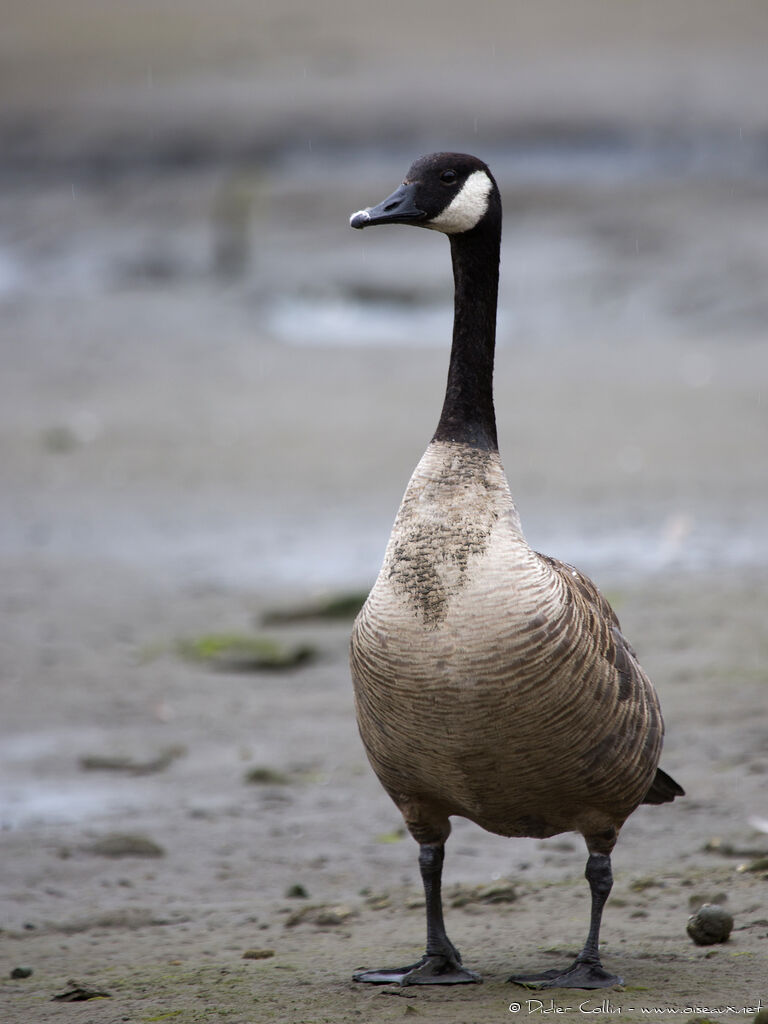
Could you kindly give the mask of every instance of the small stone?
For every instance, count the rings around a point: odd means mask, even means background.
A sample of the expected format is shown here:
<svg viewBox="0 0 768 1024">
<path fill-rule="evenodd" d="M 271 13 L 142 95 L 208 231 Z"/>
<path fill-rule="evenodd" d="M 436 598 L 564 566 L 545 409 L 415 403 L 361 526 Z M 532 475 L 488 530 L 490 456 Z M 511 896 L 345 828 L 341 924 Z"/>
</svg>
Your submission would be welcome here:
<svg viewBox="0 0 768 1024">
<path fill-rule="evenodd" d="M 17 966 L 11 970 L 10 977 L 14 979 L 22 979 L 30 977 L 33 973 L 33 968 L 28 966 Z"/>
<path fill-rule="evenodd" d="M 56 425 L 50 427 L 43 431 L 41 439 L 44 449 L 49 452 L 56 454 L 61 454 L 70 452 L 78 447 L 79 441 L 74 431 L 66 425 Z"/>
<path fill-rule="evenodd" d="M 93 754 L 81 756 L 79 760 L 81 769 L 85 771 L 109 771 L 134 775 L 143 775 L 161 771 L 165 769 L 176 759 L 184 755 L 186 751 L 182 745 L 175 745 L 163 749 L 155 756 L 148 759 L 135 758 L 127 755 L 117 755 Z"/>
<path fill-rule="evenodd" d="M 501 883 L 480 888 L 478 895 L 481 902 L 488 904 L 511 903 L 517 900 L 517 893 L 514 887 L 510 884 Z"/>
<path fill-rule="evenodd" d="M 642 893 L 651 888 L 658 887 L 664 887 L 665 883 L 657 878 L 650 876 L 635 879 L 630 884 L 629 888 L 634 892 Z"/>
<path fill-rule="evenodd" d="M 110 998 L 111 994 L 104 990 L 98 989 L 89 985 L 83 984 L 74 979 L 70 979 L 68 983 L 69 989 L 52 997 L 52 1001 L 76 1002 L 81 1001 L 87 1001 L 93 999 Z"/>
<path fill-rule="evenodd" d="M 345 905 L 330 906 L 324 905 L 311 905 L 302 908 L 290 914 L 285 923 L 286 928 L 305 923 L 311 923 L 322 927 L 342 925 L 354 912 L 351 908 Z"/>
<path fill-rule="evenodd" d="M 165 850 L 158 844 L 148 837 L 139 834 L 121 833 L 107 833 L 100 839 L 84 848 L 87 852 L 101 856 L 117 858 L 126 856 L 141 857 L 161 857 L 165 855 Z"/>
<path fill-rule="evenodd" d="M 257 960 L 267 959 L 273 957 L 275 954 L 275 950 L 268 948 L 254 948 L 243 951 L 242 958 L 244 959 Z"/>
<path fill-rule="evenodd" d="M 719 837 L 714 837 L 707 842 L 702 849 L 706 852 L 718 854 L 722 856 L 731 857 L 756 857 L 768 856 L 768 851 L 763 847 L 735 844 Z"/>
<path fill-rule="evenodd" d="M 284 773 L 267 766 L 258 766 L 248 770 L 244 776 L 244 781 L 249 784 L 266 785 L 288 785 L 291 781 L 290 777 Z"/>
<path fill-rule="evenodd" d="M 511 903 L 517 901 L 517 894 L 515 888 L 510 884 L 502 882 L 491 884 L 474 886 L 470 888 L 458 886 L 451 897 L 451 907 L 464 907 L 471 904 L 480 904 L 491 905 L 503 903 Z"/>
<path fill-rule="evenodd" d="M 714 904 L 705 904 L 693 915 L 689 918 L 686 931 L 697 945 L 710 945 L 727 941 L 733 927 L 734 921 L 732 915 L 721 907 Z"/>
<path fill-rule="evenodd" d="M 315 923 L 321 926 L 336 926 L 342 924 L 352 915 L 353 911 L 348 907 L 344 905 L 339 905 L 328 908 L 321 909 L 315 917 Z"/>
<path fill-rule="evenodd" d="M 768 871 L 768 856 L 762 856 L 755 859 L 749 863 L 739 867 L 737 870 L 756 873 L 766 871 Z"/>
<path fill-rule="evenodd" d="M 388 908 L 391 904 L 390 896 L 386 893 L 369 893 L 366 895 L 365 902 L 367 907 L 374 910 L 380 910 Z"/>
</svg>

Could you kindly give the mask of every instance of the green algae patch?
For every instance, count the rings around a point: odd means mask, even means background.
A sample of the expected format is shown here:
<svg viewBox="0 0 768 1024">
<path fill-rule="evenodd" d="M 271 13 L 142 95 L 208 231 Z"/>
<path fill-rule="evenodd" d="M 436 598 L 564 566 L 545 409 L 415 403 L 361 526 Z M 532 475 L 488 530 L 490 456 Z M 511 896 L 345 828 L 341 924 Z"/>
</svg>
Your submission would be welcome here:
<svg viewBox="0 0 768 1024">
<path fill-rule="evenodd" d="M 265 625 L 278 625 L 320 621 L 339 621 L 352 620 L 357 615 L 368 596 L 368 591 L 353 591 L 328 596 L 295 606 L 268 610 L 263 613 L 262 620 Z"/>
<path fill-rule="evenodd" d="M 278 771 L 267 766 L 258 766 L 248 770 L 245 774 L 244 779 L 245 783 L 261 785 L 288 785 L 292 781 L 290 777 L 284 773 Z"/>
<path fill-rule="evenodd" d="M 289 669 L 316 659 L 317 651 L 312 645 L 304 643 L 289 643 L 262 636 L 231 633 L 211 633 L 195 638 L 189 638 L 179 641 L 177 648 L 180 655 L 187 660 L 199 663 L 221 671 L 256 671 Z"/>
<path fill-rule="evenodd" d="M 244 951 L 242 955 L 242 959 L 253 960 L 262 960 L 274 957 L 275 953 L 274 949 L 268 948 L 252 948 Z"/>
<path fill-rule="evenodd" d="M 376 842 L 382 844 L 392 844 L 400 842 L 405 838 L 407 834 L 405 828 L 399 827 L 391 831 L 378 834 L 375 838 Z"/>
</svg>

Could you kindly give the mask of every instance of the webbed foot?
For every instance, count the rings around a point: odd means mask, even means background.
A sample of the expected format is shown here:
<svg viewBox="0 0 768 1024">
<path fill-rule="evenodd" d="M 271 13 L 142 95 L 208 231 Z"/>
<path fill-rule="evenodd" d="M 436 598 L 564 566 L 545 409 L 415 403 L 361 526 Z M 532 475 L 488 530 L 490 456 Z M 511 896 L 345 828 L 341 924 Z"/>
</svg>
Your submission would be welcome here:
<svg viewBox="0 0 768 1024">
<path fill-rule="evenodd" d="M 375 984 L 398 984 L 403 986 L 418 984 L 461 984 L 482 982 L 481 976 L 461 966 L 460 962 L 440 954 L 425 955 L 417 963 L 401 968 L 361 971 L 353 975 L 353 980 Z"/>
<path fill-rule="evenodd" d="M 623 984 L 623 979 L 619 976 L 609 973 L 598 963 L 576 960 L 570 967 L 562 970 L 553 969 L 539 973 L 515 975 L 508 978 L 509 982 L 533 989 L 565 988 L 580 989 L 590 989 L 607 988 Z"/>
</svg>

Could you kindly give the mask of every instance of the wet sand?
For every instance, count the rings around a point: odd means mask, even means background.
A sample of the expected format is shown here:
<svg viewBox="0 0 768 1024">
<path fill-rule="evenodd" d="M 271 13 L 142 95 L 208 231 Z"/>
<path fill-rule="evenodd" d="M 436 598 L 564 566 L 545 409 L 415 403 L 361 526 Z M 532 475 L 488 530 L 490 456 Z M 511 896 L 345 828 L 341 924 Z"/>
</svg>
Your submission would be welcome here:
<svg viewBox="0 0 768 1024">
<path fill-rule="evenodd" d="M 663 763 L 689 794 L 672 806 L 641 808 L 626 825 L 615 854 L 616 885 L 603 922 L 604 959 L 628 984 L 604 995 L 554 993 L 559 1019 L 640 1020 L 642 1006 L 726 1021 L 752 1017 L 723 1011 L 768 1002 L 766 871 L 738 870 L 766 851 L 766 662 L 765 288 L 767 251 L 761 6 L 744 4 L 725 25 L 715 3 L 629 26 L 583 2 L 566 26 L 553 27 L 554 5 L 509 9 L 517 59 L 504 61 L 505 91 L 490 88 L 493 18 L 479 26 L 453 91 L 398 110 L 441 59 L 440 40 L 460 45 L 466 10 L 436 37 L 421 8 L 396 52 L 384 16 L 317 19 L 266 4 L 267 31 L 241 9 L 241 49 L 229 17 L 142 36 L 102 14 L 87 37 L 18 4 L 8 36 L 27 59 L 11 62 L 0 211 L 0 406 L 2 621 L 0 1020 L 7 1024 L 61 1021 L 389 1022 L 411 1014 L 455 1023 L 537 1017 L 537 995 L 504 983 L 511 970 L 546 968 L 576 952 L 586 929 L 588 899 L 579 837 L 504 841 L 457 820 L 445 863 L 449 932 L 484 985 L 419 991 L 355 986 L 352 970 L 413 960 L 424 942 L 415 848 L 367 766 L 355 729 L 346 657 L 349 623 L 270 627 L 271 635 L 317 645 L 318 661 L 283 673 L 217 672 L 179 657 L 178 640 L 214 632 L 254 632 L 265 609 L 371 583 L 404 485 L 437 420 L 447 360 L 450 284 L 444 239 L 395 231 L 360 238 L 346 227 L 348 213 L 386 194 L 418 149 L 462 142 L 498 167 L 506 211 L 496 396 L 502 453 L 530 542 L 587 570 L 609 597 L 660 694 L 668 729 Z M 692 901 L 723 899 L 736 924 L 728 944 L 696 948 L 684 931 Z M 163 848 L 163 856 L 103 856 L 93 845 L 110 833 L 145 835 Z M 110 992 L 111 998 L 64 1005 L 50 1000 L 73 979 Z M 119 758 L 157 770 L 83 769 L 81 758 Z M 508 902 L 485 905 L 481 886 L 511 884 Z M 372 30 L 389 33 L 374 54 L 362 48 Z M 269 770 L 263 784 L 244 781 L 251 769 Z M 30 978 L 8 977 L 21 964 L 34 968 Z M 41 66 L 59 89 L 41 89 Z"/>
</svg>

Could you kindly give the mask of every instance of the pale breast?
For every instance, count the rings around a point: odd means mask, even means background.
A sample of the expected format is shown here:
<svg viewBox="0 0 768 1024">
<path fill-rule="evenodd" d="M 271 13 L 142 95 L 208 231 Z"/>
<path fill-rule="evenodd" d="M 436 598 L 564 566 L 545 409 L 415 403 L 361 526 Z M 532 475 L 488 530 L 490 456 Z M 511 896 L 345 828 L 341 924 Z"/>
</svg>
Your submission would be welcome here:
<svg viewBox="0 0 768 1024">
<path fill-rule="evenodd" d="M 500 559 L 489 557 L 489 545 L 503 537 L 524 547 L 520 525 L 498 454 L 452 443 L 432 443 L 413 474 L 397 516 L 377 583 L 384 599 L 395 604 L 400 615 L 403 608 L 410 608 L 421 630 L 435 630 L 443 623 L 469 583 L 481 572 L 491 572 Z"/>
</svg>

